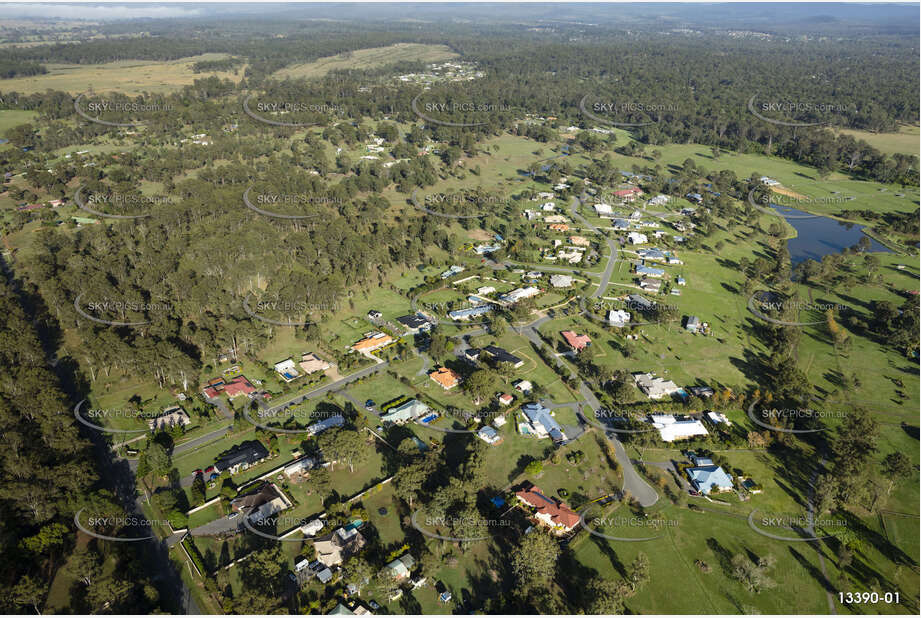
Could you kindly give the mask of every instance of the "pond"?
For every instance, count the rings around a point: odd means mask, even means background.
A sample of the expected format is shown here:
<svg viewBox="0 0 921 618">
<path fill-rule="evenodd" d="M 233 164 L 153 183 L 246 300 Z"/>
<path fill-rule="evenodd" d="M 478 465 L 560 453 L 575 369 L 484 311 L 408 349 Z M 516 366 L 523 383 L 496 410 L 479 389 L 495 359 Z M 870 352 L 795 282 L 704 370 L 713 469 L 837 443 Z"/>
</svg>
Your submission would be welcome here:
<svg viewBox="0 0 921 618">
<path fill-rule="evenodd" d="M 797 237 L 788 240 L 788 249 L 790 253 L 792 265 L 795 266 L 807 259 L 821 261 L 823 256 L 840 252 L 847 248 L 854 247 L 865 236 L 870 242 L 868 252 L 892 252 L 888 248 L 863 233 L 864 226 L 840 221 L 826 217 L 817 216 L 792 208 L 772 204 L 775 210 L 782 214 L 797 231 Z"/>
</svg>

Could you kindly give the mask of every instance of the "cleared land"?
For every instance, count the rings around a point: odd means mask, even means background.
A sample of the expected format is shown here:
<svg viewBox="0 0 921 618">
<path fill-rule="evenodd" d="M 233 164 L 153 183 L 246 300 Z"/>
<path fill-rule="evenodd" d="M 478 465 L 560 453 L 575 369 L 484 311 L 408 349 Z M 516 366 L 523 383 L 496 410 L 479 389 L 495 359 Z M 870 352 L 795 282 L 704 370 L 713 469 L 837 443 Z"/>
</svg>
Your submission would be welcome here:
<svg viewBox="0 0 921 618">
<path fill-rule="evenodd" d="M 292 65 L 274 73 L 273 77 L 282 78 L 319 78 L 334 70 L 353 69 L 372 69 L 400 62 L 437 62 L 459 57 L 446 45 L 437 45 L 400 43 L 386 47 L 363 49 L 322 58 L 310 63 Z"/>
<path fill-rule="evenodd" d="M 840 133 L 851 135 L 856 139 L 861 139 L 882 152 L 890 154 L 901 153 L 919 156 L 919 140 L 921 140 L 921 133 L 918 126 L 906 126 L 901 127 L 897 133 L 876 133 L 846 129 L 839 130 Z"/>
<path fill-rule="evenodd" d="M 49 74 L 9 79 L 2 82 L 5 91 L 14 91 L 27 94 L 53 89 L 78 94 L 93 88 L 96 92 L 115 91 L 137 96 L 143 92 L 156 93 L 167 93 L 192 84 L 194 80 L 216 75 L 221 78 L 235 79 L 239 77 L 233 72 L 194 73 L 191 66 L 197 62 L 227 58 L 227 54 L 211 53 L 164 62 L 154 61 L 129 60 L 93 65 L 61 64 L 48 64 Z M 238 67 L 237 71 L 241 76 L 243 67 Z"/>
</svg>

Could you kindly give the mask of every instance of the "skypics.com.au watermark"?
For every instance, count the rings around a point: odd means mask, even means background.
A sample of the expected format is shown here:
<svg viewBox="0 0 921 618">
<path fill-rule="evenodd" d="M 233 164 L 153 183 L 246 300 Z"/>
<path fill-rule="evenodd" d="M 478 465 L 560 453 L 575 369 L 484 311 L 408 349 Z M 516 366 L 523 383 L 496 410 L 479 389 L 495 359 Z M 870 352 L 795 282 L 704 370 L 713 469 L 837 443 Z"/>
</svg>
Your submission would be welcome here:
<svg viewBox="0 0 921 618">
<path fill-rule="evenodd" d="M 798 513 L 760 513 L 759 509 L 755 509 L 748 515 L 748 524 L 751 529 L 760 535 L 783 542 L 809 542 L 822 540 L 834 536 L 833 534 L 819 535 L 816 531 L 817 527 L 826 532 L 832 532 L 846 528 L 850 524 L 845 520 L 836 518 L 816 517 L 812 512 Z M 797 532 L 802 536 L 791 536 L 785 532 Z"/>
<path fill-rule="evenodd" d="M 847 415 L 847 410 L 818 410 L 810 408 L 762 408 L 756 413 L 755 408 L 758 402 L 756 401 L 748 406 L 748 416 L 753 422 L 762 427 L 770 430 L 784 433 L 799 434 L 815 433 L 829 430 L 825 426 L 802 429 L 792 429 L 781 425 L 813 425 L 829 419 L 844 419 Z M 775 421 L 780 424 L 773 424 L 766 421 Z"/>
<path fill-rule="evenodd" d="M 129 194 L 114 192 L 106 194 L 93 193 L 84 199 L 83 192 L 86 187 L 82 186 L 75 191 L 74 200 L 79 209 L 99 217 L 119 219 L 138 219 L 151 216 L 150 209 L 156 206 L 167 204 L 176 204 L 179 200 L 170 196 L 147 196 L 135 194 Z M 124 209 L 141 207 L 144 211 L 134 214 L 124 214 L 104 212 L 97 208 L 118 207 Z"/>
<path fill-rule="evenodd" d="M 103 540 L 117 542 L 134 542 L 148 540 L 156 537 L 146 533 L 158 527 L 171 529 L 169 520 L 149 519 L 132 515 L 123 515 L 89 516 L 85 518 L 86 523 L 81 522 L 81 516 L 87 508 L 82 508 L 74 515 L 74 524 L 79 530 L 88 535 Z M 114 529 L 120 532 L 130 531 L 137 531 L 145 536 L 119 536 L 105 535 L 95 531 L 94 528 Z"/>
<path fill-rule="evenodd" d="M 85 302 L 83 298 L 85 294 L 81 292 L 74 300 L 74 308 L 79 315 L 94 322 L 111 326 L 139 326 L 149 324 L 151 320 L 137 321 L 129 321 L 108 319 L 108 315 L 115 313 L 124 318 L 127 312 L 138 313 L 169 313 L 174 309 L 170 303 L 145 301 L 134 299 L 115 299 L 105 298 L 92 300 Z"/>
<path fill-rule="evenodd" d="M 511 526 L 511 521 L 507 520 L 476 517 L 457 517 L 453 516 L 433 517 L 425 516 L 420 523 L 420 511 L 416 511 L 412 514 L 411 521 L 414 528 L 426 536 L 441 540 L 456 542 L 477 542 L 491 538 L 487 531 L 491 529 L 503 531 Z M 453 530 L 463 530 L 467 532 L 477 531 L 478 536 L 456 536 L 442 535 L 436 531 L 443 527 Z"/>
<path fill-rule="evenodd" d="M 772 124 L 793 127 L 807 127 L 824 125 L 829 123 L 832 115 L 840 115 L 856 111 L 855 107 L 829 100 L 825 101 L 808 99 L 801 100 L 793 99 L 755 100 L 759 98 L 757 92 L 748 101 L 748 110 L 759 119 Z M 807 118 L 815 118 L 824 116 L 823 120 L 806 121 Z"/>
<path fill-rule="evenodd" d="M 650 101 L 640 101 L 624 100 L 620 101 L 606 100 L 600 100 L 590 101 L 591 95 L 586 95 L 579 101 L 579 108 L 583 115 L 598 122 L 613 126 L 635 127 L 653 124 L 660 121 L 663 114 L 670 113 L 677 113 L 681 108 L 673 103 Z M 642 118 L 648 118 L 648 120 L 639 120 Z"/>
<path fill-rule="evenodd" d="M 74 100 L 74 108 L 76 113 L 83 118 L 95 123 L 108 126 L 126 128 L 144 126 L 152 116 L 175 111 L 175 106 L 161 101 L 153 102 L 143 102 L 127 99 L 95 99 L 84 101 L 88 93 L 82 93 Z"/>
<path fill-rule="evenodd" d="M 853 196 L 836 195 L 817 197 L 812 197 L 800 195 L 793 196 L 781 193 L 764 194 L 756 199 L 754 195 L 757 188 L 753 188 L 748 195 L 748 201 L 750 205 L 761 212 L 774 216 L 778 216 L 788 220 L 819 218 L 823 215 L 805 214 L 800 210 L 813 207 L 840 206 L 857 199 Z M 786 211 L 790 209 L 798 211 L 796 213 Z"/>
<path fill-rule="evenodd" d="M 581 525 L 592 535 L 609 540 L 621 542 L 640 542 L 651 541 L 662 537 L 665 530 L 679 526 L 679 521 L 656 516 L 652 517 L 635 515 L 630 516 L 613 514 L 608 516 L 588 518 L 588 513 L 595 508 L 599 507 L 599 503 L 591 503 L 579 511 Z M 660 533 L 653 536 L 636 536 L 637 533 L 646 534 L 650 530 Z"/>
<path fill-rule="evenodd" d="M 73 410 L 74 416 L 78 422 L 97 431 L 114 434 L 130 434 L 147 433 L 149 429 L 112 429 L 92 422 L 88 419 L 100 421 L 108 419 L 110 420 L 125 419 L 140 419 L 147 420 L 148 416 L 141 409 L 101 408 L 91 408 L 84 411 L 82 408 L 86 400 L 84 399 L 77 403 Z"/>
<path fill-rule="evenodd" d="M 247 208 L 264 216 L 290 220 L 306 220 L 317 219 L 325 214 L 319 210 L 321 206 L 340 206 L 343 201 L 339 198 L 310 195 L 306 193 L 280 193 L 270 192 L 252 193 L 254 186 L 249 186 L 243 194 L 243 201 Z M 277 212 L 285 209 L 297 211 L 292 213 Z M 312 224 L 317 221 L 308 221 Z"/>
<path fill-rule="evenodd" d="M 323 103 L 298 100 L 273 99 L 262 101 L 253 101 L 255 94 L 250 94 L 243 100 L 243 109 L 246 114 L 253 119 L 264 124 L 281 127 L 289 127 L 294 128 L 316 126 L 322 122 L 345 114 L 346 110 L 342 105 L 334 103 Z"/>
<path fill-rule="evenodd" d="M 600 408 L 594 411 L 594 420 L 588 413 L 582 412 L 582 418 L 588 423 L 606 432 L 622 433 L 627 434 L 644 433 L 657 430 L 651 426 L 641 429 L 622 429 L 611 426 L 611 423 L 621 423 L 630 422 L 629 418 L 624 416 L 624 413 L 606 408 Z"/>
<path fill-rule="evenodd" d="M 279 326 L 306 326 L 314 322 L 305 319 L 298 321 L 289 319 L 293 316 L 307 316 L 314 312 L 335 311 L 339 308 L 338 303 L 322 302 L 310 302 L 299 299 L 284 299 L 277 297 L 266 299 L 257 299 L 247 296 L 242 299 L 243 309 L 252 319 Z M 288 319 L 278 319 L 283 317 Z"/>
<path fill-rule="evenodd" d="M 474 219 L 486 216 L 500 208 L 508 206 L 512 201 L 506 196 L 496 194 L 448 193 L 440 193 L 426 194 L 421 200 L 417 189 L 412 193 L 411 202 L 418 209 L 428 214 L 441 217 L 455 219 Z"/>
<path fill-rule="evenodd" d="M 748 306 L 751 313 L 762 320 L 773 324 L 785 326 L 810 326 L 825 323 L 825 319 L 805 322 L 779 319 L 771 316 L 766 312 L 798 315 L 801 311 L 826 312 L 830 310 L 836 312 L 845 312 L 851 310 L 848 306 L 835 303 L 822 303 L 781 298 L 776 294 L 756 291 L 749 299 Z"/>
<path fill-rule="evenodd" d="M 475 127 L 487 124 L 486 119 L 488 115 L 512 112 L 513 108 L 507 104 L 479 99 L 449 100 L 431 100 L 421 101 L 423 96 L 432 97 L 429 93 L 417 95 L 411 102 L 411 109 L 420 118 L 428 123 L 450 127 L 460 128 Z M 457 121 L 462 117 L 463 121 Z"/>
</svg>

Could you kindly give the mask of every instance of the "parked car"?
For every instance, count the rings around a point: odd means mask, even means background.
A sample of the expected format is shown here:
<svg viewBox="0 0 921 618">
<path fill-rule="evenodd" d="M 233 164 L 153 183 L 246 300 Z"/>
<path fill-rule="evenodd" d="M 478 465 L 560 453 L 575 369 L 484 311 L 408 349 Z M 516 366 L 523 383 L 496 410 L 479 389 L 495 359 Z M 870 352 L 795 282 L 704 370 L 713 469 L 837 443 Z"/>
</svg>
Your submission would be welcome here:
<svg viewBox="0 0 921 618">
<path fill-rule="evenodd" d="M 233 519 L 239 516 L 239 512 L 238 511 L 234 511 L 227 516 L 229 520 L 230 519 Z"/>
</svg>

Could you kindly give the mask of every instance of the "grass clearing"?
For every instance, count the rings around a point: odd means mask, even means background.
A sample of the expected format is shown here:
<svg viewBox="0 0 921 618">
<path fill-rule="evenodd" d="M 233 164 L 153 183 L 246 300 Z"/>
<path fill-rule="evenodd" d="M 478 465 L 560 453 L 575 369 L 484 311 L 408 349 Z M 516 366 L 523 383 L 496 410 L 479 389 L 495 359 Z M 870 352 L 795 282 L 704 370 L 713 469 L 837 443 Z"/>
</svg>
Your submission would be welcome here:
<svg viewBox="0 0 921 618">
<path fill-rule="evenodd" d="M 286 67 L 274 73 L 272 77 L 279 79 L 321 78 L 331 71 L 354 69 L 368 70 L 400 62 L 425 62 L 432 63 L 452 59 L 458 57 L 448 46 L 411 43 L 399 43 L 385 47 L 361 49 L 318 59 L 312 62 Z"/>
</svg>

